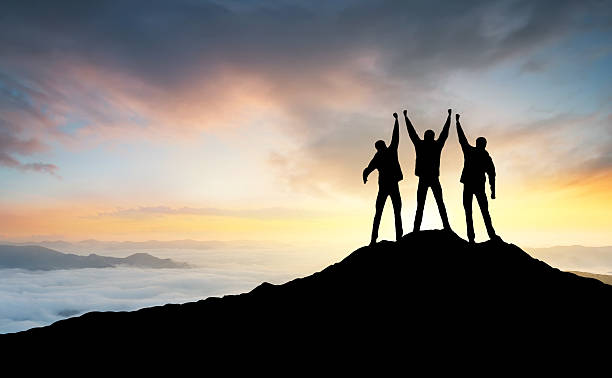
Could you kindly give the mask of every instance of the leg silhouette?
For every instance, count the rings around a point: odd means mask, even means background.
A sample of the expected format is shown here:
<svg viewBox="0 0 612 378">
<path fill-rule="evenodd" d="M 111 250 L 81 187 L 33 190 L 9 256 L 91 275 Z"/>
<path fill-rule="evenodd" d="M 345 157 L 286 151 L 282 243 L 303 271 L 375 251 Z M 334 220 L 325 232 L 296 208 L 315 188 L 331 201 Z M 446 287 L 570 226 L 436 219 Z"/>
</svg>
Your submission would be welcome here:
<svg viewBox="0 0 612 378">
<path fill-rule="evenodd" d="M 443 200 L 443 195 L 441 185 L 439 180 L 435 180 L 431 185 L 432 191 L 437 204 L 442 221 L 444 229 L 450 230 L 451 228 L 449 223 L 445 206 Z"/>
<path fill-rule="evenodd" d="M 417 192 L 417 208 L 415 216 L 413 232 L 416 232 L 420 230 L 426 198 L 428 189 L 428 186 L 424 179 L 419 179 L 418 187 Z"/>
<path fill-rule="evenodd" d="M 379 189 L 376 201 L 376 210 L 374 218 L 371 239 L 371 244 L 375 244 L 378 236 L 378 231 L 382 214 L 386 200 L 388 194 L 384 191 Z"/>
<path fill-rule="evenodd" d="M 391 192 L 390 195 L 394 211 L 395 223 L 396 236 L 396 240 L 400 240 L 403 235 L 403 232 L 401 216 L 401 209 L 402 205 L 401 198 L 398 185 L 396 185 Z"/>
<path fill-rule="evenodd" d="M 495 238 L 496 236 L 495 230 L 493 228 L 492 223 L 488 209 L 488 202 L 485 191 L 483 186 L 482 190 L 476 191 L 476 196 L 483 218 L 488 234 L 491 239 Z"/>
<path fill-rule="evenodd" d="M 467 234 L 469 242 L 474 242 L 475 236 L 473 225 L 472 208 L 472 200 L 473 194 L 471 190 L 466 186 L 464 186 L 463 197 L 463 204 L 465 212 L 467 228 Z"/>
</svg>

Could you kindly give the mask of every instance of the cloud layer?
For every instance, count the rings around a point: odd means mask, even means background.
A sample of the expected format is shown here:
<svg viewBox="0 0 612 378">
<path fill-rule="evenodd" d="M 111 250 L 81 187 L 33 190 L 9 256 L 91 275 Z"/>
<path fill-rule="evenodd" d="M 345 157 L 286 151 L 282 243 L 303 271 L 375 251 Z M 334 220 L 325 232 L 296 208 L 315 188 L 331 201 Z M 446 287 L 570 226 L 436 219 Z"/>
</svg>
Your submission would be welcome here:
<svg viewBox="0 0 612 378">
<path fill-rule="evenodd" d="M 151 306 L 194 301 L 208 297 L 239 293 L 252 289 L 262 281 L 277 278 L 269 275 L 245 272 L 231 272 L 206 269 L 179 270 L 171 269 L 151 269 L 107 268 L 101 269 L 60 270 L 51 272 L 37 273 L 20 270 L 2 270 L 3 281 L 0 285 L 0 333 L 13 332 L 50 324 L 65 317 L 78 315 L 91 311 L 128 311 Z"/>
<path fill-rule="evenodd" d="M 108 137 L 128 136 L 133 133 L 164 134 L 206 128 L 225 128 L 253 114 L 264 119 L 277 119 L 291 136 L 299 135 L 298 152 L 306 156 L 296 164 L 331 162 L 326 175 L 349 160 L 347 134 L 356 133 L 360 142 L 373 134 L 371 123 L 380 123 L 380 117 L 364 116 L 405 104 L 427 109 L 439 102 L 443 111 L 446 99 L 438 93 L 446 79 L 458 72 L 475 72 L 516 60 L 529 72 L 546 64 L 524 58 L 578 32 L 609 26 L 610 7 L 598 1 L 531 2 L 527 1 L 481 2 L 407 2 L 399 1 L 357 2 L 339 1 L 317 6 L 305 2 L 271 1 L 254 3 L 205 1 L 66 2 L 19 2 L 6 3 L 0 39 L 3 50 L 0 75 L 3 84 L 2 107 L 11 111 L 1 119 L 4 134 L 0 140 L 0 162 L 6 166 L 55 173 L 57 166 L 47 163 L 21 163 L 14 157 L 44 148 L 48 140 L 59 139 L 67 143 L 75 132 Z M 283 159 L 282 151 L 277 151 L 275 162 Z"/>
<path fill-rule="evenodd" d="M 186 269 L 143 269 L 123 267 L 98 269 L 84 269 L 41 271 L 29 271 L 18 269 L 0 269 L 3 278 L 0 284 L 0 333 L 13 332 L 50 324 L 57 320 L 91 311 L 126 311 L 169 303 L 181 303 L 203 299 L 210 296 L 220 296 L 245 292 L 265 281 L 278 284 L 300 276 L 304 276 L 324 267 L 337 257 L 317 256 L 311 252 L 297 251 L 286 246 L 270 245 L 263 247 L 259 244 L 245 242 L 241 243 L 221 244 L 212 242 L 206 249 L 176 249 L 160 242 L 159 249 L 147 248 L 147 252 L 161 258 L 171 258 L 188 262 L 196 268 Z M 125 245 L 84 242 L 84 245 L 72 245 L 71 249 L 81 247 L 80 253 L 96 252 L 119 257 L 124 257 L 143 247 L 137 243 Z M 148 245 L 156 245 L 152 241 Z"/>
</svg>

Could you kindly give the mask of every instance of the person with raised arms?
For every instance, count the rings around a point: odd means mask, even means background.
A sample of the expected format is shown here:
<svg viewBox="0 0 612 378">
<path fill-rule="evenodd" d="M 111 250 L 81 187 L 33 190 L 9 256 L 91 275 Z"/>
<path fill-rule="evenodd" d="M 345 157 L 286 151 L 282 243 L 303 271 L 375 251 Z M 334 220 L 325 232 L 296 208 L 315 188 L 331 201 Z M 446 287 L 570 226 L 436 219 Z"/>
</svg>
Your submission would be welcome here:
<svg viewBox="0 0 612 378">
<path fill-rule="evenodd" d="M 378 236 L 378 231 L 382 214 L 387 197 L 391 197 L 395 219 L 396 240 L 400 240 L 403 234 L 401 215 L 401 199 L 398 182 L 402 180 L 403 176 L 398 158 L 399 132 L 399 125 L 397 113 L 392 113 L 395 119 L 391 143 L 387 146 L 381 139 L 374 143 L 377 151 L 368 165 L 363 172 L 363 182 L 365 184 L 370 173 L 378 169 L 378 182 L 379 188 L 375 208 L 375 213 L 371 237 L 371 245 L 375 244 Z"/>
<path fill-rule="evenodd" d="M 452 110 L 448 108 L 448 116 L 438 139 L 435 139 L 435 132 L 431 130 L 424 131 L 424 139 L 420 139 L 415 129 L 407 115 L 407 109 L 403 112 L 408 133 L 414 145 L 416 153 L 415 171 L 415 175 L 419 177 L 417 193 L 417 208 L 415 216 L 413 232 L 416 232 L 420 230 L 427 193 L 428 189 L 431 188 L 438 207 L 444 229 L 451 230 L 445 205 L 444 206 L 442 188 L 439 180 L 440 170 L 440 163 L 441 153 L 449 133 L 450 125 L 450 119 Z"/>
</svg>

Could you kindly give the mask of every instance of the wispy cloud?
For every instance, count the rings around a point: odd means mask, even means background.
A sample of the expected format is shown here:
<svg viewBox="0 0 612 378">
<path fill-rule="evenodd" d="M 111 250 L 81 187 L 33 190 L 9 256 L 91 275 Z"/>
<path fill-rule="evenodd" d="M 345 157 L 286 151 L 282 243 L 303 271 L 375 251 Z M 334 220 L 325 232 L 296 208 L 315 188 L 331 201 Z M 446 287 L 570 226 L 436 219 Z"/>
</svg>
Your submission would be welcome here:
<svg viewBox="0 0 612 378">
<path fill-rule="evenodd" d="M 48 146 L 41 141 L 32 123 L 21 123 L 26 121 L 22 116 L 27 115 L 37 124 L 44 116 L 33 108 L 31 93 L 22 85 L 4 75 L 0 72 L 0 165 L 25 171 L 45 172 L 55 175 L 58 169 L 56 165 L 48 163 L 36 162 L 25 163 L 19 160 L 17 156 L 29 156 L 47 150 Z M 35 134 L 30 136 L 20 137 L 20 134 Z"/>
<path fill-rule="evenodd" d="M 5 167 L 15 168 L 26 171 L 32 171 L 49 173 L 55 176 L 58 168 L 55 164 L 41 163 L 22 163 L 18 161 L 6 153 L 0 153 L 0 165 L 7 166 Z"/>
</svg>

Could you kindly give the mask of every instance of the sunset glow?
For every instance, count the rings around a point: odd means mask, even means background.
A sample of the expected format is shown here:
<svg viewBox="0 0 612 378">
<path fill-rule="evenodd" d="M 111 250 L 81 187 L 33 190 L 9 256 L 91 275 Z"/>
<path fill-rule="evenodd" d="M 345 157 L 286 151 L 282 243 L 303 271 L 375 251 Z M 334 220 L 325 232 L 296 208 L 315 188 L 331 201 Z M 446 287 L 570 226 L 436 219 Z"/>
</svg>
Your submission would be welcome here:
<svg viewBox="0 0 612 378">
<path fill-rule="evenodd" d="M 459 114 L 470 142 L 484 134 L 497 168 L 497 200 L 490 200 L 491 215 L 501 237 L 515 244 L 538 247 L 563 244 L 612 245 L 612 43 L 609 6 L 604 2 L 558 2 L 551 8 L 540 2 L 504 2 L 488 5 L 449 4 L 438 10 L 435 5 L 402 8 L 404 3 L 336 2 L 317 8 L 306 2 L 297 6 L 281 2 L 161 2 L 137 13 L 129 10 L 139 2 L 68 5 L 57 15 L 55 1 L 33 9 L 15 4 L 0 25 L 0 238 L 9 241 L 48 240 L 272 240 L 293 243 L 319 242 L 355 248 L 368 242 L 377 187 L 374 179 L 363 186 L 360 173 L 374 153 L 376 139 L 390 140 L 394 113 L 407 109 L 419 134 L 430 128 L 440 133 L 448 107 Z M 463 162 L 453 119 L 449 139 L 442 155 L 441 179 L 451 224 L 459 236 L 466 237 L 459 179 Z M 405 225 L 411 225 L 415 209 L 414 151 L 402 120 L 399 153 L 405 179 L 400 183 Z M 442 227 L 430 192 L 422 228 Z M 387 204 L 381 225 L 380 239 L 394 238 L 391 205 Z M 486 237 L 478 208 L 474 207 L 477 240 Z"/>
</svg>

